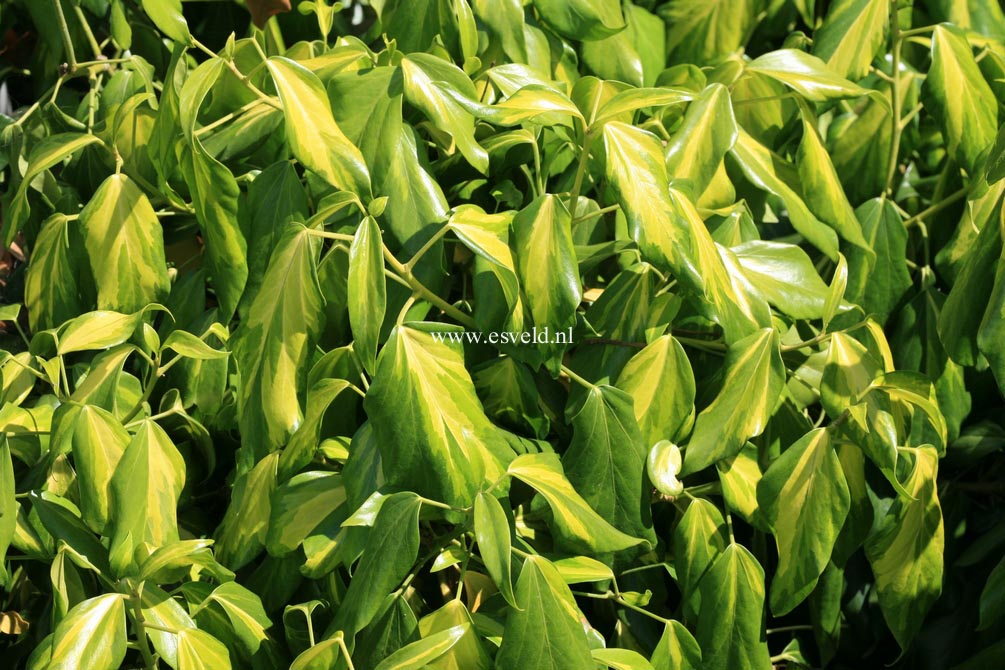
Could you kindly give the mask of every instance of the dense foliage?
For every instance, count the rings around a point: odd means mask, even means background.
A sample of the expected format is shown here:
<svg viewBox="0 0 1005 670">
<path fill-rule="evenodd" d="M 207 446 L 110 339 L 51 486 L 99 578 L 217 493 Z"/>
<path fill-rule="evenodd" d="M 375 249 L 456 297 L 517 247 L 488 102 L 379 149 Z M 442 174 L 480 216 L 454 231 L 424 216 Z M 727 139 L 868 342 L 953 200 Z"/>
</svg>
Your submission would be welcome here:
<svg viewBox="0 0 1005 670">
<path fill-rule="evenodd" d="M 6 0 L 0 7 L 0 105 L 3 241 L 0 354 L 0 655 L 4 667 L 42 670 L 193 669 L 724 670 L 818 667 L 1005 668 L 1005 413 L 1005 209 L 1005 16 L 996 0 L 433 0 L 307 1 L 185 2 L 178 0 Z"/>
</svg>

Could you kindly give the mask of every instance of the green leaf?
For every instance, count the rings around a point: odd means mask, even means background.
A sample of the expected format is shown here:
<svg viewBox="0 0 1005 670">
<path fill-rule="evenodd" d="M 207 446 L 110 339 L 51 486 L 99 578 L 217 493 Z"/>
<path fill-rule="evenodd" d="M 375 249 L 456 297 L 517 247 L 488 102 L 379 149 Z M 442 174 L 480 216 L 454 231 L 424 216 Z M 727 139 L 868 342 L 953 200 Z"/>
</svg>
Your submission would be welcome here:
<svg viewBox="0 0 1005 670">
<path fill-rule="evenodd" d="M 311 462 L 321 441 L 321 434 L 325 413 L 342 392 L 350 388 L 351 384 L 347 380 L 326 378 L 318 381 L 309 389 L 306 415 L 304 420 L 281 453 L 279 465 L 279 478 L 284 480 Z"/>
<path fill-rule="evenodd" d="M 248 186 L 248 207 L 250 218 L 247 234 L 247 253 L 248 277 L 243 298 L 243 309 L 249 306 L 259 291 L 273 250 L 290 223 L 307 220 L 309 208 L 307 194 L 292 163 L 283 159 L 267 167 Z"/>
<path fill-rule="evenodd" d="M 907 648 L 920 628 L 928 611 L 941 594 L 943 574 L 944 529 L 936 482 L 939 456 L 930 446 L 910 450 L 910 474 L 903 483 L 912 499 L 901 497 L 896 500 L 872 537 L 867 541 L 865 549 L 875 577 L 880 606 L 888 626 L 903 650 Z"/>
<path fill-rule="evenodd" d="M 489 574 L 495 582 L 503 596 L 510 605 L 517 607 L 512 580 L 511 555 L 511 537 L 510 522 L 498 500 L 485 492 L 479 492 L 474 501 L 474 529 L 482 560 Z"/>
<path fill-rule="evenodd" d="M 781 358 L 777 332 L 772 329 L 764 329 L 732 345 L 727 352 L 724 365 L 725 377 L 719 394 L 696 418 L 694 431 L 686 449 L 682 475 L 694 473 L 721 459 L 735 456 L 747 440 L 763 432 L 784 386 L 786 378 L 784 365 Z M 744 412 L 737 412 L 736 407 L 745 407 Z"/>
<path fill-rule="evenodd" d="M 1005 353 L 1001 344 L 1005 338 L 1005 289 L 1002 285 L 1005 280 L 1005 256 L 999 259 L 995 273 L 994 288 L 989 298 L 985 313 L 977 333 L 977 344 L 980 351 L 986 358 L 1000 390 L 1005 394 Z"/>
<path fill-rule="evenodd" d="M 370 176 L 367 166 L 358 148 L 345 136 L 333 117 L 330 102 L 318 77 L 296 62 L 282 57 L 273 57 L 265 62 L 278 91 L 285 117 L 287 141 L 294 156 L 305 166 L 339 189 L 353 192 L 367 203 L 372 198 Z"/>
<path fill-rule="evenodd" d="M 962 365 L 976 365 L 980 353 L 978 338 L 987 305 L 986 297 L 992 296 L 996 290 L 995 279 L 1003 248 L 1001 226 L 995 221 L 988 221 L 972 243 L 939 317 L 938 330 L 946 351 L 953 360 Z"/>
<path fill-rule="evenodd" d="M 833 548 L 850 508 L 850 495 L 840 462 L 831 444 L 830 434 L 825 428 L 812 431 L 784 450 L 766 471 L 757 488 L 757 499 L 765 519 L 772 529 L 778 548 L 779 564 L 771 585 L 771 610 L 777 617 L 788 613 L 809 595 L 829 562 Z"/>
<path fill-rule="evenodd" d="M 229 652 L 224 644 L 205 631 L 195 628 L 182 628 L 177 635 L 177 653 L 178 663 L 175 670 L 228 670 L 232 668 Z"/>
<path fill-rule="evenodd" d="M 882 0 L 840 0 L 832 3 L 824 20 L 813 36 L 813 53 L 839 75 L 858 81 L 866 75 L 872 62 L 884 45 L 889 22 L 889 6 Z"/>
<path fill-rule="evenodd" d="M 454 648 L 470 630 L 470 624 L 461 624 L 439 632 L 407 645 L 389 656 L 376 666 L 375 670 L 418 670 L 425 667 L 432 667 L 432 663 Z"/>
<path fill-rule="evenodd" d="M 483 23 L 493 40 L 500 44 L 504 52 L 512 61 L 522 63 L 528 62 L 526 38 L 524 32 L 524 12 L 522 0 L 473 0 L 472 5 L 475 16 Z"/>
<path fill-rule="evenodd" d="M 296 657 L 291 665 L 289 670 L 327 670 L 336 667 L 342 657 L 343 634 L 339 632 L 331 638 L 322 641 L 311 647 Z"/>
<path fill-rule="evenodd" d="M 142 7 L 158 29 L 174 41 L 185 44 L 190 44 L 192 39 L 188 26 L 182 11 L 181 0 L 141 0 Z"/>
<path fill-rule="evenodd" d="M 32 253 L 32 260 L 27 269 L 25 280 L 25 300 L 31 331 L 37 331 L 53 328 L 85 311 L 93 298 L 93 287 L 79 225 L 70 221 L 65 215 L 55 214 L 43 222 Z"/>
<path fill-rule="evenodd" d="M 673 545 L 675 549 L 674 565 L 678 584 L 684 597 L 687 610 L 693 612 L 701 611 L 700 605 L 702 598 L 700 584 L 718 556 L 722 553 L 726 546 L 726 522 L 718 508 L 705 499 L 697 498 L 692 500 L 673 533 Z"/>
<path fill-rule="evenodd" d="M 400 67 L 403 78 L 404 95 L 408 102 L 425 114 L 439 129 L 449 134 L 466 160 L 479 172 L 486 173 L 488 169 L 488 154 L 474 136 L 474 119 L 470 110 L 475 106 L 478 97 L 472 81 L 456 66 L 430 54 L 413 53 L 402 59 Z"/>
<path fill-rule="evenodd" d="M 714 562 L 702 584 L 702 606 L 699 611 L 695 636 L 702 650 L 702 670 L 732 670 L 736 668 L 746 668 L 752 670 L 769 670 L 772 666 L 762 626 L 764 599 L 764 572 L 756 558 L 742 545 L 731 543 Z"/>
<path fill-rule="evenodd" d="M 604 582 L 614 579 L 614 573 L 609 566 L 595 559 L 583 556 L 565 558 L 553 561 L 553 565 L 559 573 L 566 584 Z"/>
<path fill-rule="evenodd" d="M 497 125 L 510 126 L 531 122 L 550 125 L 555 124 L 571 125 L 570 117 L 583 120 L 582 114 L 572 101 L 563 93 L 547 86 L 531 84 L 523 87 L 511 95 L 504 101 L 480 111 L 479 115 Z"/>
<path fill-rule="evenodd" d="M 8 576 L 5 564 L 9 547 L 15 535 L 18 510 L 19 506 L 15 497 L 16 489 L 10 445 L 6 434 L 0 441 L 0 580 L 6 581 Z"/>
<path fill-rule="evenodd" d="M 659 141 L 653 136 L 640 129 L 617 122 L 609 122 L 602 127 L 607 158 L 606 175 L 627 218 L 628 232 L 637 243 L 645 260 L 662 269 L 668 269 L 694 286 L 703 287 L 703 282 L 690 254 L 690 235 L 684 222 L 674 212 L 668 197 L 669 183 Z"/>
<path fill-rule="evenodd" d="M 582 616 L 570 591 L 553 565 L 541 556 L 528 556 L 525 560 L 517 583 L 516 598 L 521 607 L 509 610 L 500 648 L 495 665 L 496 670 L 524 670 L 531 667 L 537 670 L 564 670 L 571 667 L 591 669 L 594 665 L 581 621 Z"/>
<path fill-rule="evenodd" d="M 828 291 L 828 287 L 819 276 L 809 256 L 799 246 L 768 241 L 751 240 L 732 249 L 754 292 L 761 295 L 769 303 L 785 314 L 797 319 L 814 319 L 821 318 Z"/>
<path fill-rule="evenodd" d="M 346 489 L 339 474 L 319 471 L 301 473 L 278 487 L 272 497 L 271 514 L 266 544 L 269 553 L 278 557 L 292 552 L 332 513 L 346 501 Z"/>
<path fill-rule="evenodd" d="M 677 621 L 672 620 L 666 624 L 659 642 L 653 652 L 651 662 L 654 670 L 700 670 L 702 657 L 701 651 L 697 642 L 687 628 Z"/>
<path fill-rule="evenodd" d="M 366 396 L 364 406 L 372 422 L 382 459 L 384 475 L 390 485 L 415 491 L 424 496 L 452 505 L 469 506 L 477 491 L 502 476 L 512 452 L 501 434 L 485 415 L 463 361 L 460 344 L 439 340 L 427 331 L 448 332 L 443 324 L 410 324 L 394 328 L 378 358 L 374 380 Z"/>
<path fill-rule="evenodd" d="M 251 470 L 238 476 L 235 482 L 231 498 L 222 522 L 216 533 L 216 555 L 220 562 L 235 570 L 245 566 L 261 552 L 264 547 L 270 526 L 271 510 L 271 498 L 276 488 L 277 465 L 280 453 L 274 452 L 259 461 Z"/>
<path fill-rule="evenodd" d="M 701 94 L 690 104 L 680 127 L 666 146 L 666 162 L 668 173 L 672 175 L 674 186 L 688 195 L 693 201 L 697 201 L 710 185 L 726 154 L 733 146 L 739 133 L 728 90 L 722 84 L 712 84 L 703 90 Z"/>
<path fill-rule="evenodd" d="M 32 512 L 36 514 L 44 530 L 52 536 L 60 538 L 64 550 L 70 551 L 74 562 L 80 566 L 105 574 L 109 573 L 108 551 L 90 529 L 86 527 L 80 519 L 78 510 L 67 500 L 49 492 L 39 494 L 31 493 L 29 498 L 32 504 Z M 17 526 L 12 544 L 17 547 L 21 529 Z"/>
<path fill-rule="evenodd" d="M 178 654 L 179 650 L 178 637 L 174 631 L 196 628 L 196 623 L 178 601 L 153 583 L 145 580 L 139 593 L 139 603 L 144 621 L 167 630 L 158 630 L 152 627 L 147 627 L 146 632 L 152 643 L 154 649 L 169 666 L 177 670 L 179 666 Z"/>
<path fill-rule="evenodd" d="M 224 359 L 229 356 L 229 352 L 215 349 L 208 344 L 202 339 L 186 331 L 175 330 L 170 333 L 161 346 L 161 351 L 172 350 L 184 357 L 199 360 L 215 360 Z"/>
<path fill-rule="evenodd" d="M 871 198 L 880 196 L 885 191 L 889 160 L 892 149 L 891 96 L 884 94 L 883 101 L 872 95 L 862 105 L 857 105 L 854 111 L 840 117 L 839 122 L 830 126 L 827 135 L 831 160 L 841 180 L 849 200 L 854 204 L 859 204 Z M 903 104 L 910 101 L 911 86 L 902 86 L 900 96 Z"/>
<path fill-rule="evenodd" d="M 576 323 L 576 312 L 582 296 L 578 266 L 571 231 L 571 215 L 563 202 L 553 195 L 543 195 L 515 215 L 512 222 L 514 257 L 517 275 L 534 324 L 540 330 L 547 328 L 556 333 L 564 331 Z M 553 361 L 552 372 L 555 373 L 560 365 L 559 357 L 563 347 L 558 344 L 546 347 Z M 542 267 L 552 268 L 549 272 L 541 272 Z"/>
<path fill-rule="evenodd" d="M 665 41 L 666 26 L 660 18 L 633 4 L 624 4 L 623 9 L 627 26 L 624 30 L 602 40 L 582 42 L 582 61 L 600 78 L 628 83 L 634 86 L 652 86 L 665 65 L 666 46 Z"/>
<path fill-rule="evenodd" d="M 464 604 L 458 598 L 449 601 L 441 608 L 425 616 L 418 624 L 423 640 L 433 647 L 432 640 L 448 632 L 461 628 L 463 631 L 453 645 L 427 666 L 431 670 L 491 670 L 492 662 L 479 635 L 474 626 L 472 615 Z"/>
<path fill-rule="evenodd" d="M 637 652 L 628 649 L 610 648 L 592 649 L 591 652 L 594 660 L 616 670 L 654 670 L 652 664 L 643 656 Z"/>
<path fill-rule="evenodd" d="M 365 369 L 370 373 L 374 372 L 378 340 L 386 309 L 386 280 L 384 276 L 383 243 L 380 229 L 374 218 L 368 216 L 363 219 L 354 237 L 349 252 L 348 291 L 351 296 L 367 296 L 366 300 L 349 300 L 349 316 L 354 338 L 353 348 L 359 356 Z"/>
<path fill-rule="evenodd" d="M 684 436 L 693 419 L 696 388 L 691 364 L 679 342 L 670 335 L 664 335 L 654 340 L 630 359 L 618 376 L 616 386 L 630 395 L 633 402 L 634 414 L 643 438 L 643 445 L 651 446 L 662 439 L 678 440 Z"/>
<path fill-rule="evenodd" d="M 735 457 L 717 462 L 717 468 L 724 499 L 728 508 L 737 512 L 747 521 L 759 529 L 762 525 L 760 511 L 757 499 L 757 487 L 763 475 L 758 460 L 758 450 L 754 444 L 748 442 Z"/>
<path fill-rule="evenodd" d="M 990 573 L 981 594 L 979 604 L 979 623 L 978 630 L 986 630 L 1005 613 L 1005 558 L 1003 558 Z"/>
<path fill-rule="evenodd" d="M 340 607 L 333 628 L 354 634 L 368 624 L 377 613 L 384 597 L 399 585 L 408 573 L 416 559 L 419 547 L 419 514 L 421 506 L 421 498 L 410 492 L 390 494 L 385 498 L 363 549 L 362 556 L 346 592 L 344 602 L 353 603 L 352 607 Z"/>
<path fill-rule="evenodd" d="M 753 0 L 730 1 L 726 0 L 672 0 L 658 10 L 668 25 L 667 47 L 671 63 L 693 63 L 697 65 L 710 65 L 718 62 L 741 47 L 754 23 L 755 17 L 761 6 Z"/>
<path fill-rule="evenodd" d="M 130 441 L 130 437 L 121 424 L 112 414 L 100 408 L 86 405 L 78 407 L 71 405 L 61 419 L 59 429 L 63 430 L 63 422 L 67 422 L 67 428 L 72 436 L 71 443 L 78 479 L 82 519 L 97 532 L 103 532 L 111 518 L 111 482 L 121 458 Z"/>
<path fill-rule="evenodd" d="M 752 286 L 743 279 L 738 260 L 732 251 L 717 244 L 710 235 L 694 204 L 684 196 L 671 188 L 670 193 L 672 203 L 680 219 L 687 224 L 692 238 L 693 257 L 702 275 L 703 287 L 702 291 L 711 308 L 712 318 L 722 326 L 726 342 L 731 344 L 771 324 L 770 312 L 766 303 L 756 295 Z"/>
<path fill-rule="evenodd" d="M 62 331 L 59 335 L 58 353 L 65 354 L 80 351 L 104 349 L 121 344 L 130 338 L 147 310 L 143 309 L 132 314 L 125 314 L 108 311 L 96 311 L 83 314 L 62 326 Z"/>
<path fill-rule="evenodd" d="M 858 248 L 863 249 L 868 256 L 866 260 L 867 270 L 872 268 L 873 259 L 863 235 L 862 227 L 844 192 L 841 183 L 817 130 L 817 120 L 808 109 L 804 108 L 803 119 L 803 135 L 796 157 L 796 166 L 802 179 L 801 184 L 806 204 L 819 219 L 828 225 L 844 240 Z"/>
<path fill-rule="evenodd" d="M 132 312 L 166 299 L 170 286 L 167 273 L 162 230 L 154 210 L 146 196 L 126 174 L 114 174 L 104 180 L 80 215 L 85 244 L 97 290 L 97 304 L 99 309 Z"/>
<path fill-rule="evenodd" d="M 237 395 L 242 436 L 257 458 L 285 443 L 302 421 L 300 397 L 304 391 L 307 359 L 320 333 L 323 300 L 318 283 L 316 265 L 318 242 L 303 226 L 292 226 L 286 232 L 274 252 L 261 289 L 249 309 L 247 321 L 243 322 L 235 335 L 233 351 L 242 379 Z"/>
<path fill-rule="evenodd" d="M 419 639 L 418 626 L 415 615 L 405 599 L 392 595 L 385 598 L 385 608 L 358 637 L 354 653 L 354 663 L 359 667 L 372 667 L 388 656 L 406 645 Z M 318 670 L 327 670 L 331 664 L 318 668 Z"/>
<path fill-rule="evenodd" d="M 584 499 L 599 515 L 614 527 L 636 537 L 644 537 L 651 543 L 655 543 L 649 504 L 650 492 L 644 475 L 647 451 L 634 414 L 632 397 L 625 392 L 611 386 L 601 385 L 588 390 L 581 404 L 572 416 L 573 438 L 561 461 L 569 481 L 577 491 L 585 492 Z"/>
<path fill-rule="evenodd" d="M 421 248 L 446 217 L 449 207 L 440 185 L 430 174 L 426 159 L 425 143 L 417 140 L 413 128 L 403 122 L 403 77 L 399 68 L 382 67 L 370 70 L 361 75 L 354 72 L 337 76 L 328 83 L 329 97 L 332 101 L 337 120 L 349 138 L 358 146 L 372 174 L 375 194 L 388 197 L 387 205 L 381 218 L 387 238 L 396 240 L 406 254 L 413 254 Z M 439 256 L 433 253 L 427 255 L 426 263 Z M 341 100 L 353 100 L 353 105 L 341 104 Z M 416 270 L 424 270 L 421 262 Z M 422 274 L 424 282 L 429 278 Z"/>
<path fill-rule="evenodd" d="M 235 312 L 248 278 L 247 243 L 237 219 L 240 190 L 231 171 L 207 152 L 195 130 L 197 117 L 204 100 L 226 70 L 226 64 L 222 59 L 216 58 L 203 63 L 190 74 L 180 92 L 179 105 L 179 120 L 189 142 L 190 154 L 181 164 L 192 197 L 197 219 L 206 238 L 206 261 L 221 306 L 221 319 L 226 323 Z"/>
<path fill-rule="evenodd" d="M 795 91 L 808 100 L 814 102 L 822 102 L 859 97 L 867 94 L 868 90 L 861 87 L 840 76 L 825 63 L 817 57 L 795 49 L 780 49 L 760 56 L 747 64 L 747 70 L 772 78 Z"/>
<path fill-rule="evenodd" d="M 46 667 L 50 670 L 75 670 L 82 667 L 118 668 L 125 658 L 126 648 L 125 596 L 115 593 L 109 593 L 85 600 L 71 609 L 57 626 L 53 634 L 51 657 Z"/>
<path fill-rule="evenodd" d="M 837 260 L 838 248 L 838 240 L 834 230 L 824 224 L 811 212 L 803 198 L 798 172 L 792 164 L 787 162 L 741 129 L 736 142 L 731 150 L 731 154 L 747 178 L 754 186 L 780 197 L 785 204 L 791 225 L 808 241 L 833 260 Z"/>
<path fill-rule="evenodd" d="M 596 114 L 592 123 L 594 129 L 609 121 L 623 116 L 643 108 L 675 105 L 690 101 L 696 97 L 690 90 L 668 87 L 658 87 L 656 88 L 628 88 L 614 95 L 610 99 L 603 102 Z"/>
<path fill-rule="evenodd" d="M 233 579 L 234 574 L 216 562 L 211 550 L 213 540 L 202 539 L 198 540 L 181 540 L 157 549 L 140 566 L 139 575 L 140 579 L 163 583 L 177 582 L 195 566 L 206 568 L 207 572 L 223 580 Z"/>
<path fill-rule="evenodd" d="M 256 594 L 236 582 L 231 581 L 216 587 L 197 611 L 203 607 L 210 601 L 217 603 L 225 612 L 239 639 L 250 654 L 257 652 L 262 641 L 268 639 L 265 630 L 271 626 L 271 622 L 263 609 L 261 601 Z"/>
<path fill-rule="evenodd" d="M 47 170 L 57 166 L 78 151 L 100 140 L 97 136 L 89 134 L 63 133 L 49 136 L 34 146 L 28 158 L 28 165 L 8 208 L 5 213 L 3 232 L 4 246 L 9 247 L 14 241 L 16 235 L 27 222 L 30 215 L 28 192 L 35 180 Z"/>
<path fill-rule="evenodd" d="M 582 40 L 599 40 L 617 33 L 625 27 L 620 5 L 616 0 L 534 0 L 533 4 L 547 24 L 560 34 L 571 39 Z"/>
<path fill-rule="evenodd" d="M 983 77 L 964 34 L 956 27 L 944 24 L 936 26 L 932 34 L 931 49 L 932 65 L 925 79 L 922 92 L 926 107 L 940 124 L 947 152 L 973 176 L 981 158 L 994 142 L 997 130 L 998 105 L 994 94 Z"/>
<path fill-rule="evenodd" d="M 555 454 L 542 453 L 538 454 L 527 454 L 517 457 L 509 466 L 508 473 L 535 489 L 548 503 L 551 508 L 558 537 L 574 551 L 597 554 L 619 551 L 645 542 L 645 540 L 627 535 L 609 524 L 592 509 L 566 478 L 559 457 Z"/>
<path fill-rule="evenodd" d="M 112 505 L 110 510 L 111 540 L 109 550 L 113 571 L 119 575 L 128 573 L 152 551 L 158 547 L 178 540 L 177 507 L 186 476 L 186 465 L 183 458 L 162 428 L 151 420 L 145 420 L 140 426 L 125 450 L 111 479 Z"/>
<path fill-rule="evenodd" d="M 857 257 L 857 252 L 853 250 L 848 263 L 869 267 L 868 277 L 862 288 L 858 302 L 867 313 L 877 314 L 879 322 L 884 324 L 913 283 L 906 264 L 908 236 L 901 218 L 893 204 L 887 200 L 876 198 L 866 202 L 856 210 L 856 215 L 862 226 L 862 231 L 869 248 L 874 252 L 876 258 L 874 267 Z"/>
</svg>

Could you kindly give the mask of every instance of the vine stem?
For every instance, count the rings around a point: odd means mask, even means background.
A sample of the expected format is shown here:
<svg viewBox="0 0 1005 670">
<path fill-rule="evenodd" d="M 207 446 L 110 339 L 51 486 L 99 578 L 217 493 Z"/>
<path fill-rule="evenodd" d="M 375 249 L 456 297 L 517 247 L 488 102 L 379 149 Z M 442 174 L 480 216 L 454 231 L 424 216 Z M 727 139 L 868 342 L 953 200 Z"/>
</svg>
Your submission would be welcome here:
<svg viewBox="0 0 1005 670">
<path fill-rule="evenodd" d="M 575 213 L 576 207 L 581 191 L 589 161 L 590 150 L 593 140 L 593 133 L 587 132 L 585 137 L 579 162 L 574 180 L 573 187 L 570 193 L 568 207 L 570 213 Z"/>
<path fill-rule="evenodd" d="M 581 223 L 604 215 L 619 209 L 620 205 L 615 204 L 599 209 L 595 211 L 576 218 L 572 222 L 572 226 L 575 226 Z"/>
<path fill-rule="evenodd" d="M 892 141 L 885 188 L 884 192 L 892 193 L 893 183 L 897 168 L 901 136 L 901 109 L 900 86 L 901 36 L 899 31 L 898 0 L 890 0 L 890 26 L 892 46 L 892 69 L 893 75 L 891 81 L 892 107 Z"/>
<path fill-rule="evenodd" d="M 63 44 L 69 67 L 69 71 L 72 72 L 77 69 L 77 63 L 73 45 L 68 26 L 60 0 L 50 0 L 55 13 L 61 34 Z"/>
<path fill-rule="evenodd" d="M 969 188 L 965 187 L 944 198 L 939 202 L 933 205 L 904 221 L 905 228 L 908 228 L 921 222 L 926 218 L 946 208 L 966 196 Z"/>
<path fill-rule="evenodd" d="M 665 618 L 626 601 L 617 594 L 610 591 L 604 594 L 599 594 L 580 591 L 572 591 L 573 595 L 600 600 L 611 600 L 621 606 L 653 619 L 666 625 L 670 624 L 671 620 Z"/>
<path fill-rule="evenodd" d="M 576 373 L 572 369 L 562 364 L 561 370 L 572 380 L 584 387 L 588 389 L 596 388 L 596 385 L 590 382 Z"/>
<path fill-rule="evenodd" d="M 808 631 L 813 630 L 813 626 L 808 624 L 799 624 L 793 625 L 769 629 L 764 632 L 768 635 L 787 632 Z"/>
<path fill-rule="evenodd" d="M 156 670 L 157 663 L 151 651 L 146 631 L 146 623 L 142 611 L 142 606 L 140 592 L 134 589 L 130 595 L 130 599 L 134 612 L 134 621 L 140 652 L 143 658 L 145 667 L 149 670 Z"/>
<path fill-rule="evenodd" d="M 410 270 L 415 267 L 417 263 L 433 246 L 449 232 L 449 223 L 444 223 L 441 228 L 436 231 L 419 250 L 417 250 L 410 260 L 403 265 Z"/>
<path fill-rule="evenodd" d="M 401 276 L 409 285 L 418 297 L 430 303 L 461 324 L 470 329 L 475 329 L 476 325 L 474 319 L 458 309 L 433 292 L 414 276 L 410 268 L 396 259 L 384 244 L 383 253 L 385 260 L 394 272 Z"/>
</svg>

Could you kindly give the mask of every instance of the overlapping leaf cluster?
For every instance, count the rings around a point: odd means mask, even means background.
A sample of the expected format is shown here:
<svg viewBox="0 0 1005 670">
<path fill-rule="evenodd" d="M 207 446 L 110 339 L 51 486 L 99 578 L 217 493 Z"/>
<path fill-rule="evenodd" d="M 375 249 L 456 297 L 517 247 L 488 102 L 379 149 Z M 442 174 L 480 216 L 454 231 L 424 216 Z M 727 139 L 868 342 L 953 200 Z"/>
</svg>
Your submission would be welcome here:
<svg viewBox="0 0 1005 670">
<path fill-rule="evenodd" d="M 341 4 L 247 1 L 258 28 L 239 5 L 168 0 L 19 0 L 0 9 L 0 26 L 21 40 L 1 66 L 20 107 L 0 120 L 5 269 L 0 460 L 1 653 L 16 668 L 310 668 L 515 670 L 824 667 L 1000 667 L 1003 659 L 1002 393 L 1005 389 L 1005 132 L 1005 15 L 994 0 L 887 1 L 374 0 Z"/>
</svg>

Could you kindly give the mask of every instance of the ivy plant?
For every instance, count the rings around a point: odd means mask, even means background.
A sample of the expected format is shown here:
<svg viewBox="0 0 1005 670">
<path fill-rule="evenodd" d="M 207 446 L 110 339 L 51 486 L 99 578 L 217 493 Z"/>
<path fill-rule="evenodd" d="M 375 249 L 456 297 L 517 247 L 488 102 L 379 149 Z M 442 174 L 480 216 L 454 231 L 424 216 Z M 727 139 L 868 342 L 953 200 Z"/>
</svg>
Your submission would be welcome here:
<svg viewBox="0 0 1005 670">
<path fill-rule="evenodd" d="M 1005 664 L 1005 456 L 1005 209 L 1005 14 L 995 0 L 349 0 L 345 1 L 9 0 L 0 7 L 0 181 L 3 249 L 0 271 L 0 653 L 5 667 L 35 670 L 119 669 L 760 670 L 813 667 L 1000 668 Z"/>
</svg>

